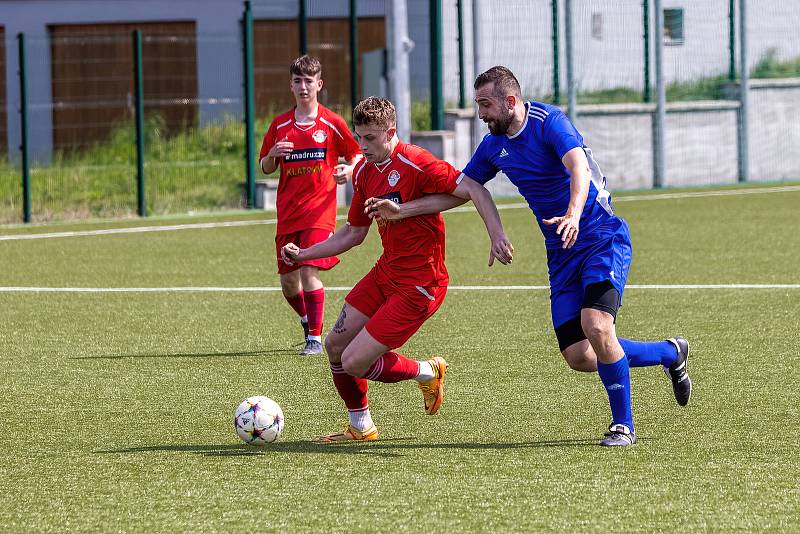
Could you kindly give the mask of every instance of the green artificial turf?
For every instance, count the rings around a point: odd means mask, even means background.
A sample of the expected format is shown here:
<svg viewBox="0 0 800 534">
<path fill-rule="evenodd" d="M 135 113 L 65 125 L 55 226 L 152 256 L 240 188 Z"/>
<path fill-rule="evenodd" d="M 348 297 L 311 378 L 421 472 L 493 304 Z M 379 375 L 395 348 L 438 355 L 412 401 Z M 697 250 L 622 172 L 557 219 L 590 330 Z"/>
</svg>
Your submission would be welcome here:
<svg viewBox="0 0 800 534">
<path fill-rule="evenodd" d="M 419 360 L 438 353 L 450 362 L 446 399 L 438 415 L 427 417 L 414 383 L 371 384 L 370 403 L 382 439 L 368 444 L 317 445 L 312 438 L 337 429 L 347 418 L 323 358 L 299 358 L 300 327 L 279 292 L 44 293 L 0 291 L 0 412 L 0 523 L 5 531 L 98 531 L 469 532 L 572 531 L 795 530 L 800 510 L 799 347 L 800 289 L 627 289 L 617 325 L 619 336 L 654 340 L 682 333 L 692 344 L 690 371 L 696 387 L 689 407 L 678 408 L 661 369 L 633 369 L 634 414 L 640 443 L 626 450 L 607 450 L 596 445 L 611 416 L 597 375 L 572 372 L 559 355 L 550 323 L 547 290 L 450 290 L 443 306 L 400 351 Z M 798 284 L 800 191 L 779 193 L 619 202 L 616 209 L 630 224 L 635 249 L 629 284 Z M 274 225 L 252 226 L 0 242 L 0 287 L 277 287 L 274 260 Z M 514 264 L 487 268 L 488 240 L 476 213 L 446 214 L 451 285 L 545 285 L 547 280 L 540 234 L 528 209 L 507 209 L 500 212 L 516 250 Z M 287 421 L 281 440 L 261 449 L 243 445 L 232 428 L 233 410 L 242 399 L 257 394 L 270 396 L 282 405 Z M 351 286 L 370 268 L 380 249 L 374 230 L 363 246 L 342 256 L 342 263 L 323 277 L 328 287 Z M 331 326 L 346 292 L 327 292 L 326 321 Z M 69 226 L 70 230 L 91 230 L 115 225 L 102 223 Z M 35 234 L 65 229 L 55 225 L 37 227 Z M 175 221 L 138 221 L 143 226 Z M 2 236 L 20 231 L 0 228 Z"/>
</svg>

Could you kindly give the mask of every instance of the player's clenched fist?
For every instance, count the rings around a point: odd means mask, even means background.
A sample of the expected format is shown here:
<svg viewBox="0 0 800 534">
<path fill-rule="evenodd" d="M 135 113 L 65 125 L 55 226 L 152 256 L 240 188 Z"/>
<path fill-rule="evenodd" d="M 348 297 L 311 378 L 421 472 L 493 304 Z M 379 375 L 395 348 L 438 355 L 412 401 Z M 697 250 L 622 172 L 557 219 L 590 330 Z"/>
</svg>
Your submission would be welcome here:
<svg viewBox="0 0 800 534">
<path fill-rule="evenodd" d="M 344 184 L 350 179 L 352 175 L 353 169 L 355 165 L 337 164 L 334 169 L 333 177 L 336 183 L 340 185 Z"/>
<path fill-rule="evenodd" d="M 284 157 L 288 155 L 292 152 L 294 146 L 294 142 L 284 140 L 276 143 L 268 152 L 267 157 L 273 158 L 277 158 Z"/>
<path fill-rule="evenodd" d="M 292 265 L 296 262 L 299 261 L 300 249 L 298 246 L 293 243 L 290 243 L 281 248 L 281 256 L 285 264 Z"/>
<path fill-rule="evenodd" d="M 400 205 L 393 201 L 388 199 L 382 199 L 373 197 L 365 200 L 365 214 L 373 219 L 398 220 L 402 218 Z"/>
</svg>

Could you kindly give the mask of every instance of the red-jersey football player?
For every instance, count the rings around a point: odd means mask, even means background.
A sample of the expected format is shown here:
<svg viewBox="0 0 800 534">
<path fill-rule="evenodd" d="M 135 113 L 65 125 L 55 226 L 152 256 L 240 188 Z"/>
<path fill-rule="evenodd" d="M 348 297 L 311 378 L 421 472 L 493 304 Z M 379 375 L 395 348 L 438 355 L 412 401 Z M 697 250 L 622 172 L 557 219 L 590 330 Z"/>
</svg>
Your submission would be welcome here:
<svg viewBox="0 0 800 534">
<path fill-rule="evenodd" d="M 290 241 L 307 247 L 331 237 L 336 225 L 336 186 L 346 182 L 360 156 L 359 148 L 345 122 L 341 117 L 318 103 L 317 96 L 323 85 L 321 77 L 321 65 L 318 59 L 304 55 L 290 65 L 290 88 L 295 98 L 296 106 L 273 120 L 263 140 L 259 158 L 262 171 L 267 175 L 280 166 L 280 175 L 277 194 L 277 216 L 276 247 L 279 273 L 283 295 L 299 316 L 305 333 L 305 346 L 301 353 L 307 355 L 322 353 L 321 337 L 324 305 L 324 288 L 319 276 L 319 270 L 328 270 L 338 263 L 339 259 L 333 255 L 289 265 L 280 260 L 280 249 Z M 344 164 L 338 164 L 340 156 L 348 161 Z"/>
<path fill-rule="evenodd" d="M 416 380 L 423 394 L 426 414 L 433 415 L 440 408 L 444 394 L 443 386 L 448 364 L 442 357 L 436 357 L 426 361 L 415 361 L 393 351 L 405 343 L 442 304 L 449 280 L 445 262 L 445 227 L 441 215 L 437 213 L 391 222 L 377 218 L 383 252 L 374 267 L 347 295 L 341 314 L 325 341 L 334 383 L 348 410 L 349 423 L 343 431 L 321 437 L 322 442 L 377 439 L 378 432 L 372 420 L 367 401 L 367 380 L 391 383 L 406 380 Z M 357 105 L 353 112 L 354 129 L 365 159 L 356 166 L 353 175 L 354 195 L 346 224 L 327 240 L 310 247 L 290 243 L 283 247 L 284 261 L 295 263 L 342 253 L 363 242 L 373 220 L 365 207 L 372 198 L 388 198 L 399 204 L 427 194 L 448 193 L 467 199 L 471 198 L 485 223 L 492 242 L 490 265 L 494 258 L 504 263 L 511 261 L 512 248 L 505 235 L 496 209 L 487 189 L 419 147 L 401 142 L 396 135 L 396 115 L 394 106 L 385 98 L 369 97 Z"/>
</svg>

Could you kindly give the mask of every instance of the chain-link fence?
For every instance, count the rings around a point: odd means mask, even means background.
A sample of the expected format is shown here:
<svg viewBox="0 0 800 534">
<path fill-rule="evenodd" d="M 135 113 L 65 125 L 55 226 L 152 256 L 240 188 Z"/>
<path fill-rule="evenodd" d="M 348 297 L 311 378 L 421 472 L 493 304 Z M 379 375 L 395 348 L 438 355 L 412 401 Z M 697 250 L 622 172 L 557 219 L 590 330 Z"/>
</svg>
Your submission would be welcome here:
<svg viewBox="0 0 800 534">
<path fill-rule="evenodd" d="M 27 37 L 28 114 L 32 221 L 96 217 L 125 217 L 137 214 L 137 193 L 133 27 L 126 25 L 52 27 L 48 36 Z M 147 213 L 152 214 L 242 208 L 243 152 L 242 94 L 213 87 L 215 80 L 241 79 L 241 64 L 225 60 L 241 56 L 239 36 L 197 35 L 192 24 L 173 25 L 136 25 L 142 32 L 141 62 L 144 117 L 145 200 Z M 198 54 L 209 57 L 202 70 L 198 68 Z M 200 83 L 199 76 L 204 76 L 208 83 Z"/>
<path fill-rule="evenodd" d="M 646 83 L 649 75 L 649 60 L 644 54 L 649 42 L 644 38 L 645 32 L 644 3 L 640 0 L 593 0 L 589 2 L 572 2 L 571 10 L 574 66 L 573 67 L 578 104 L 587 104 L 621 102 L 640 102 L 649 100 Z M 564 41 L 570 36 L 565 30 L 563 34 Z M 562 46 L 566 49 L 566 41 Z"/>
<path fill-rule="evenodd" d="M 665 2 L 663 10 L 663 64 L 666 99 L 668 103 L 664 128 L 664 144 L 665 164 L 661 183 L 665 186 L 696 185 L 737 182 L 738 177 L 737 117 L 739 108 L 738 97 L 725 101 L 724 89 L 736 72 L 731 72 L 731 37 L 735 29 L 731 27 L 730 0 L 712 0 L 679 5 Z"/>
<path fill-rule="evenodd" d="M 97 32 L 89 34 L 54 28 L 49 36 L 25 36 L 27 93 L 28 149 L 30 160 L 30 185 L 31 217 L 33 221 L 95 217 L 129 216 L 135 214 L 135 157 L 132 112 L 132 56 L 130 38 Z"/>
<path fill-rule="evenodd" d="M 249 182 L 260 175 L 250 172 L 245 157 L 245 71 L 247 67 L 243 19 L 239 19 L 237 33 L 199 33 L 195 21 L 126 23 L 48 24 L 46 34 L 26 34 L 26 58 L 22 66 L 27 78 L 26 117 L 30 128 L 26 140 L 30 164 L 30 221 L 136 216 L 142 206 L 147 214 L 198 212 L 242 208 L 253 202 Z M 302 49 L 322 59 L 325 84 L 319 102 L 348 118 L 352 107 L 354 75 L 358 95 L 363 91 L 361 77 L 352 72 L 351 29 L 354 22 L 345 9 L 321 0 L 307 0 L 304 26 L 298 18 L 297 3 L 255 2 L 252 9 L 253 145 L 257 151 L 269 121 L 295 104 L 289 89 L 289 65 Z M 4 160 L 8 141 L 0 138 L 4 150 L 0 166 L 0 217 L 2 222 L 18 222 L 23 216 L 20 159 L 15 147 L 11 165 Z M 387 35 L 381 5 L 369 0 L 356 16 L 358 70 L 364 53 L 384 49 Z M 143 144 L 143 176 L 137 173 L 136 95 L 134 30 L 141 31 L 141 90 L 144 115 Z M 16 130 L 21 127 L 20 106 L 10 122 Z M 14 135 L 21 140 L 21 130 Z"/>
<path fill-rule="evenodd" d="M 0 200 L 0 223 L 16 221 L 22 211 L 22 204 L 21 175 L 19 167 L 9 158 L 7 125 L 8 121 L 8 91 L 5 83 L 0 83 Z M 8 42 L 4 28 L 0 26 L 0 80 L 8 80 L 6 55 L 7 51 L 16 48 Z"/>
<path fill-rule="evenodd" d="M 541 0 L 513 13 L 501 27 L 522 27 L 511 20 L 522 12 L 531 23 L 528 32 L 505 31 L 501 44 L 489 43 L 487 36 L 481 41 L 495 64 L 503 55 L 502 46 L 519 49 L 507 62 L 517 74 L 528 97 L 537 92 L 525 90 L 526 82 L 547 79 L 547 66 L 555 66 L 562 90 L 561 105 L 568 103 L 563 94 L 573 87 L 577 105 L 571 112 L 615 188 L 635 188 L 716 184 L 750 180 L 774 181 L 800 178 L 799 166 L 769 156 L 776 146 L 797 146 L 799 125 L 782 117 L 797 116 L 800 97 L 796 82 L 800 72 L 800 42 L 793 38 L 791 28 L 800 22 L 800 13 L 795 7 L 777 0 L 748 0 L 746 35 L 741 36 L 739 0 L 715 0 L 686 3 L 668 0 L 623 0 L 551 1 Z M 663 125 L 656 114 L 656 45 L 661 47 L 661 69 L 666 104 Z M 746 100 L 739 91 L 741 37 L 747 42 L 749 87 Z M 560 34 L 555 56 L 561 58 L 560 63 L 541 57 L 546 35 Z M 497 23 L 498 2 L 481 2 L 487 25 Z M 543 13 L 546 7 L 558 8 L 558 29 L 547 30 Z M 660 3 L 663 33 L 656 32 L 656 7 Z M 570 44 L 573 51 L 570 79 L 567 53 Z M 532 49 L 534 61 L 523 60 Z M 658 150 L 663 150 L 662 164 L 658 165 Z"/>
<path fill-rule="evenodd" d="M 573 95 L 578 105 L 570 111 L 615 189 L 731 183 L 739 180 L 774 181 L 800 178 L 800 166 L 793 158 L 775 157 L 776 148 L 800 146 L 800 127 L 795 120 L 800 102 L 800 41 L 793 37 L 800 18 L 797 7 L 779 0 L 748 0 L 747 34 L 741 36 L 739 0 L 661 1 L 662 34 L 656 35 L 656 0 L 442 0 L 442 96 L 448 106 L 460 98 L 459 74 L 465 72 L 466 104 L 470 107 L 475 70 L 498 64 L 508 65 L 520 79 L 525 97 L 566 106 Z M 191 16 L 182 22 L 47 23 L 45 33 L 26 35 L 27 108 L 31 220 L 136 216 L 139 184 L 144 183 L 144 205 L 148 215 L 236 209 L 248 205 L 253 176 L 245 160 L 247 63 L 242 14 L 233 12 L 228 32 L 206 32 Z M 321 58 L 325 83 L 320 102 L 349 119 L 353 99 L 384 86 L 391 66 L 383 63 L 389 34 L 384 2 L 373 0 L 355 1 L 357 16 L 347 2 L 281 0 L 254 3 L 252 11 L 253 137 L 256 151 L 270 119 L 294 105 L 288 86 L 290 62 L 304 50 Z M 17 37 L 0 26 L 0 74 L 5 74 L 0 94 L 0 222 L 18 222 L 23 217 L 23 174 L 19 159 L 21 101 L 18 92 Z M 408 21 L 416 46 L 411 53 L 410 93 L 417 102 L 417 116 L 429 113 L 431 37 L 428 0 L 408 0 Z M 144 113 L 143 183 L 138 181 L 134 28 L 141 32 L 142 101 Z M 739 45 L 745 36 L 751 80 L 746 118 L 738 82 L 741 73 Z M 661 45 L 661 70 L 666 103 L 663 125 L 656 120 L 656 44 Z M 455 14 L 461 9 L 462 43 Z M 358 28 L 353 54 L 350 30 Z M 656 164 L 659 149 L 664 151 L 662 167 Z"/>
<path fill-rule="evenodd" d="M 485 1 L 479 4 L 480 10 L 476 15 L 479 22 L 480 42 L 476 44 L 482 68 L 494 65 L 506 65 L 517 75 L 525 97 L 549 102 L 553 101 L 554 89 L 553 71 L 554 68 L 552 9 L 550 1 L 532 2 L 524 0 L 510 0 L 503 3 L 502 10 L 496 2 Z M 471 94 L 472 83 L 468 82 L 469 93 Z"/>
<path fill-rule="evenodd" d="M 767 0 L 748 0 L 747 30 L 748 62 L 752 66 L 749 96 L 749 179 L 755 181 L 774 181 L 796 179 L 800 178 L 800 160 L 794 155 L 800 144 L 800 123 L 797 119 L 800 115 L 800 39 L 796 38 L 797 28 L 800 23 L 800 12 L 796 3 Z"/>
<path fill-rule="evenodd" d="M 170 35 L 143 35 L 142 58 L 144 84 L 146 197 L 149 212 L 157 214 L 234 209 L 246 206 L 243 196 L 245 182 L 243 101 L 239 84 L 219 84 L 220 80 L 242 80 L 242 72 L 241 51 L 241 41 L 238 35 L 190 34 L 174 33 Z M 198 68 L 199 58 L 205 58 L 203 70 Z"/>
</svg>

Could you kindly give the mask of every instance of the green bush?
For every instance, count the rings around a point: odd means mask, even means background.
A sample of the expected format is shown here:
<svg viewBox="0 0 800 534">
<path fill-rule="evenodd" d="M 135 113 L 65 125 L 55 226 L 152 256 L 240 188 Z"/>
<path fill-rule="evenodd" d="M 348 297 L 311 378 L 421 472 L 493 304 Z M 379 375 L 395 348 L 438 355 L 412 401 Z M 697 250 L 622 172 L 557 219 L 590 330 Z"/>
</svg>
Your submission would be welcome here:
<svg viewBox="0 0 800 534">
<path fill-rule="evenodd" d="M 227 117 L 218 122 L 198 127 L 190 127 L 169 136 L 162 116 L 153 114 L 147 116 L 145 127 L 145 166 L 147 207 L 150 214 L 237 209 L 242 207 L 242 189 L 245 179 L 243 124 L 240 117 Z M 62 220 L 90 218 L 128 217 L 136 215 L 136 168 L 135 129 L 131 122 L 114 127 L 106 141 L 84 149 L 55 151 L 49 162 L 31 161 L 31 193 L 32 215 L 35 221 Z M 21 170 L 7 161 L 0 162 L 0 223 L 19 222 L 22 216 Z M 262 137 L 273 116 L 258 119 L 255 129 L 255 149 L 259 149 Z"/>
</svg>

